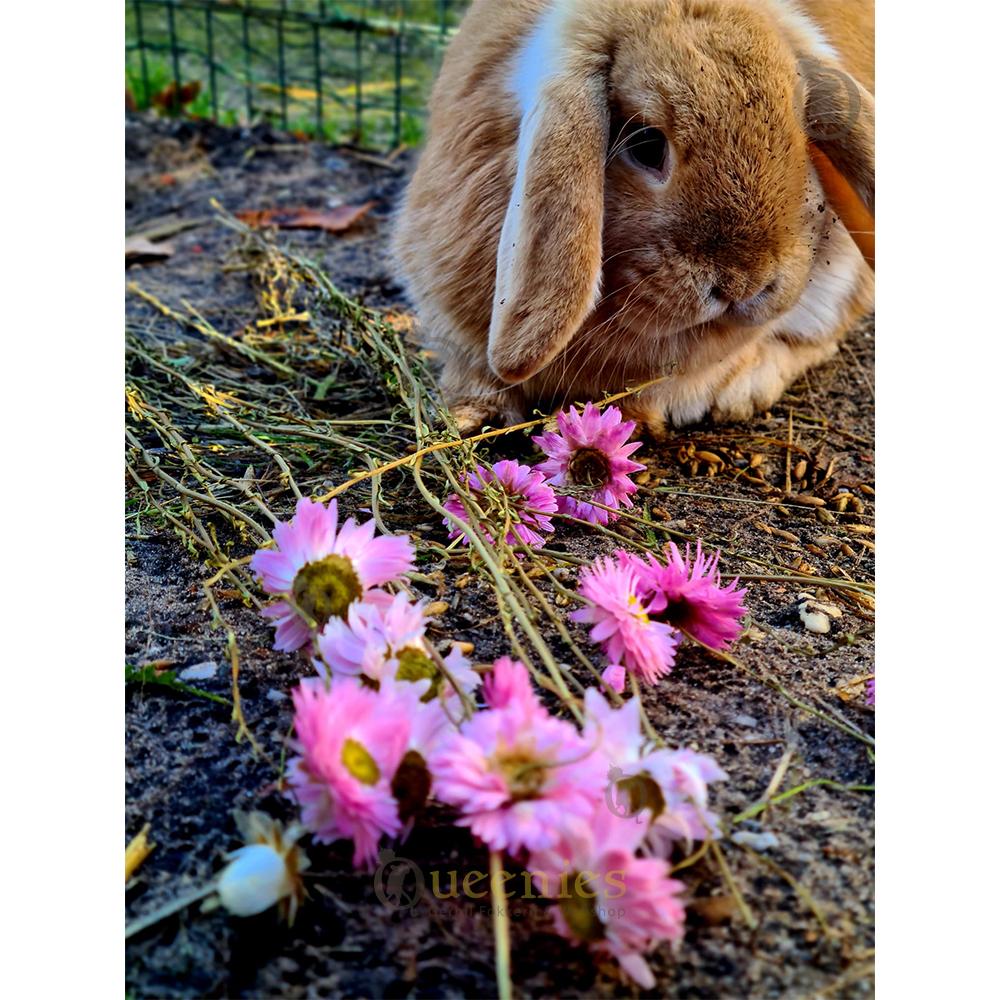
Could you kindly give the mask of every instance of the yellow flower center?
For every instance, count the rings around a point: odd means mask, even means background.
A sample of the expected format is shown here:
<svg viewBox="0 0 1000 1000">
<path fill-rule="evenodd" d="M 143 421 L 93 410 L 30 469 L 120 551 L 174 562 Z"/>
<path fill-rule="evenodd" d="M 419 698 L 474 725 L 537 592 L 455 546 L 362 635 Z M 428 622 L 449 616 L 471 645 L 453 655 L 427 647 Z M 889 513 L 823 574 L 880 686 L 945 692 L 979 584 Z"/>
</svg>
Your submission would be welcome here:
<svg viewBox="0 0 1000 1000">
<path fill-rule="evenodd" d="M 578 893 L 579 873 L 573 872 L 564 883 L 569 892 L 561 892 L 559 900 L 559 907 L 570 930 L 577 939 L 586 942 L 598 941 L 604 937 L 604 926 L 598 916 L 596 909 L 596 897 Z"/>
<path fill-rule="evenodd" d="M 431 679 L 433 683 L 422 697 L 421 701 L 428 702 L 436 696 L 441 680 L 438 669 L 431 659 L 421 649 L 414 647 L 407 647 L 398 653 L 397 659 L 399 664 L 396 674 L 396 679 L 405 682 L 415 682 L 425 679 Z"/>
<path fill-rule="evenodd" d="M 362 783 L 371 786 L 375 785 L 380 777 L 380 770 L 375 760 L 363 745 L 354 739 L 349 738 L 344 741 L 341 756 L 341 762 L 351 775 Z"/>
<path fill-rule="evenodd" d="M 627 600 L 628 605 L 633 617 L 643 625 L 648 625 L 650 621 L 648 614 L 643 610 L 636 611 L 635 609 L 641 606 L 639 599 L 635 594 L 629 594 Z"/>
<path fill-rule="evenodd" d="M 545 782 L 545 766 L 536 757 L 522 750 L 511 750 L 498 754 L 496 760 L 499 770 L 510 790 L 510 797 L 513 802 L 533 799 L 537 797 Z"/>
<path fill-rule="evenodd" d="M 292 594 L 297 606 L 312 617 L 321 629 L 331 617 L 346 618 L 347 611 L 351 603 L 362 596 L 363 590 L 359 579 L 350 560 L 344 556 L 332 554 L 320 560 L 308 563 L 299 570 L 293 583 Z"/>
<path fill-rule="evenodd" d="M 606 454 L 598 449 L 590 448 L 580 448 L 574 452 L 568 463 L 568 472 L 573 485 L 592 487 L 605 486 L 611 477 L 611 467 Z"/>
</svg>

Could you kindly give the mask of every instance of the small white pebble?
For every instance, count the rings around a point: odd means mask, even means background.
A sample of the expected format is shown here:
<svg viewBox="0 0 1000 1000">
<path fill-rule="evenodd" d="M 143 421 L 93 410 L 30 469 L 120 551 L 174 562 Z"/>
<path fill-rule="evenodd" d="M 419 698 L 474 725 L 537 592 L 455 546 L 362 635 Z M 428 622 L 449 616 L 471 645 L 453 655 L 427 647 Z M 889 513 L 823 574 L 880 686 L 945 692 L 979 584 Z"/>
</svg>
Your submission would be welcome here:
<svg viewBox="0 0 1000 1000">
<path fill-rule="evenodd" d="M 178 676 L 181 681 L 201 681 L 211 679 L 216 673 L 218 669 L 218 664 L 212 661 L 206 661 L 190 666 L 181 671 Z"/>
<path fill-rule="evenodd" d="M 808 631 L 818 634 L 827 634 L 830 630 L 830 619 L 826 613 L 817 611 L 808 611 L 805 607 L 799 608 L 799 615 L 803 624 Z"/>
<path fill-rule="evenodd" d="M 835 605 L 819 602 L 814 600 L 807 603 L 809 610 L 825 613 L 833 618 L 841 618 L 843 614 L 842 610 Z"/>
<path fill-rule="evenodd" d="M 266 696 L 267 699 L 273 702 L 277 702 L 284 701 L 287 696 L 285 693 L 277 689 L 272 688 L 267 691 Z"/>
<path fill-rule="evenodd" d="M 759 722 L 754 718 L 747 715 L 735 715 L 732 720 L 738 725 L 749 728 L 756 728 Z"/>
<path fill-rule="evenodd" d="M 757 833 L 749 831 L 739 831 L 730 836 L 733 842 L 744 845 L 756 851 L 765 851 L 778 846 L 779 844 L 778 838 L 771 832 L 765 832 Z"/>
</svg>

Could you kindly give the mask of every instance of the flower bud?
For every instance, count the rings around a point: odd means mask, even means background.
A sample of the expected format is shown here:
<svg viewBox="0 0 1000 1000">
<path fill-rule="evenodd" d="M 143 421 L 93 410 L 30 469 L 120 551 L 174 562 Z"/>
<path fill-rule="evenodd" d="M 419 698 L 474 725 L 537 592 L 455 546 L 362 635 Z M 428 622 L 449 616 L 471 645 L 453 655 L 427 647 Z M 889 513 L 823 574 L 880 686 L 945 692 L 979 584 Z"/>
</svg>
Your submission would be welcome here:
<svg viewBox="0 0 1000 1000">
<path fill-rule="evenodd" d="M 264 844 L 252 844 L 235 851 L 230 862 L 220 877 L 217 890 L 222 904 L 234 915 L 243 917 L 258 914 L 276 904 L 294 890 L 284 858 L 271 846 Z"/>
</svg>

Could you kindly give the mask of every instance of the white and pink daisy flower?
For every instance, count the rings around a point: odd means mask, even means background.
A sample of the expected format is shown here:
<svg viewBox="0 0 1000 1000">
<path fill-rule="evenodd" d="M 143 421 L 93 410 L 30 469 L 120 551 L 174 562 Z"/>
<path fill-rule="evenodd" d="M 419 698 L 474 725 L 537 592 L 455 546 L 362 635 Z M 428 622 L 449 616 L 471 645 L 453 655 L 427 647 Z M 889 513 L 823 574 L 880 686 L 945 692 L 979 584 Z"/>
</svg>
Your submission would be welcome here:
<svg viewBox="0 0 1000 1000">
<path fill-rule="evenodd" d="M 405 755 L 410 737 L 410 717 L 402 700 L 379 699 L 379 693 L 363 688 L 350 678 L 335 678 L 328 686 L 321 678 L 304 679 L 292 693 L 294 708 L 295 748 L 298 754 L 289 762 L 287 778 L 290 796 L 301 805 L 301 822 L 321 844 L 349 838 L 354 842 L 354 865 L 373 865 L 381 837 L 398 835 L 402 826 L 391 784 Z"/>
<path fill-rule="evenodd" d="M 400 668 L 400 656 L 411 650 L 419 653 L 426 659 L 424 652 L 425 615 L 423 602 L 412 603 L 404 592 L 384 602 L 356 601 L 349 606 L 345 617 L 331 617 L 317 637 L 317 647 L 323 662 L 335 674 L 362 676 L 378 683 L 385 674 L 395 676 L 395 668 Z M 322 674 L 322 663 L 316 662 Z"/>
<path fill-rule="evenodd" d="M 686 631 L 706 645 L 719 650 L 725 650 L 742 632 L 741 618 L 747 612 L 742 602 L 747 590 L 738 588 L 738 579 L 723 586 L 718 567 L 720 552 L 706 557 L 699 539 L 693 560 L 689 544 L 684 557 L 672 541 L 665 548 L 666 562 L 662 563 L 653 556 L 643 558 L 619 551 L 619 560 L 635 569 L 641 591 L 654 608 L 656 618 Z"/>
<path fill-rule="evenodd" d="M 258 550 L 251 559 L 250 568 L 259 576 L 265 592 L 286 598 L 264 609 L 264 616 L 276 620 L 275 649 L 292 651 L 306 644 L 311 636 L 310 621 L 320 629 L 332 618 L 345 616 L 350 605 L 372 589 L 399 578 L 413 568 L 414 553 L 410 540 L 402 536 L 376 536 L 374 519 L 360 525 L 351 517 L 338 527 L 338 503 L 333 499 L 328 506 L 301 497 L 291 521 L 276 524 L 273 532 L 276 548 Z"/>
<path fill-rule="evenodd" d="M 556 847 L 532 852 L 528 866 L 539 893 L 558 902 L 553 909 L 556 931 L 571 941 L 587 945 L 593 952 L 613 955 L 626 973 L 644 989 L 653 989 L 656 981 L 642 954 L 663 940 L 676 944 L 683 936 L 685 913 L 680 897 L 685 885 L 669 877 L 669 866 L 661 858 L 640 858 L 635 855 L 645 835 L 645 825 L 616 816 L 607 809 L 598 809 L 588 822 L 574 822 Z"/>
<path fill-rule="evenodd" d="M 387 599 L 355 601 L 348 609 L 346 618 L 331 618 L 316 639 L 320 658 L 315 661 L 318 671 L 325 676 L 327 667 L 334 674 L 359 677 L 375 689 L 386 679 L 414 683 L 426 702 L 440 694 L 452 698 L 458 694 L 433 659 L 425 636 L 426 620 L 426 602 L 411 602 L 404 592 Z M 451 677 L 464 693 L 470 694 L 478 687 L 480 679 L 458 647 L 454 646 L 443 662 Z"/>
<path fill-rule="evenodd" d="M 627 443 L 635 428 L 635 421 L 623 421 L 618 407 L 608 406 L 602 413 L 595 404 L 588 402 L 581 412 L 574 408 L 556 414 L 558 431 L 548 431 L 532 438 L 547 458 L 535 468 L 544 475 L 552 486 L 559 488 L 558 502 L 560 511 L 577 518 L 604 525 L 618 519 L 618 515 L 594 506 L 593 502 L 616 509 L 633 506 L 631 496 L 638 488 L 629 475 L 646 468 L 628 457 L 641 446 L 641 442 Z"/>
<path fill-rule="evenodd" d="M 584 738 L 604 757 L 608 773 L 607 807 L 621 817 L 633 817 L 647 810 L 649 814 L 648 844 L 656 854 L 666 858 L 675 842 L 682 840 L 688 843 L 718 835 L 717 817 L 708 810 L 708 783 L 725 779 L 726 775 L 712 757 L 686 749 L 672 750 L 650 746 L 642 733 L 637 699 L 631 699 L 618 709 L 613 708 L 596 688 L 586 690 Z"/>
<path fill-rule="evenodd" d="M 589 605 L 570 614 L 572 620 L 591 624 L 590 637 L 593 642 L 601 645 L 611 664 L 622 665 L 639 676 L 645 683 L 652 684 L 672 669 L 680 635 L 672 626 L 652 619 L 656 604 L 648 603 L 641 594 L 636 570 L 633 566 L 621 560 L 604 557 L 580 571 L 579 591 Z"/>
<path fill-rule="evenodd" d="M 541 473 L 513 460 L 501 460 L 490 467 L 478 466 L 476 472 L 467 475 L 466 484 L 487 519 L 482 528 L 489 542 L 495 541 L 489 530 L 490 525 L 505 531 L 504 540 L 511 545 L 523 544 L 535 548 L 544 545 L 544 536 L 554 531 L 550 515 L 557 511 L 557 502 L 555 494 Z M 466 521 L 470 514 L 457 494 L 452 494 L 443 505 L 450 513 Z M 469 541 L 464 530 L 454 525 L 449 517 L 443 521 L 449 529 L 449 538 L 462 537 L 467 545 Z"/>
<path fill-rule="evenodd" d="M 524 671 L 525 678 L 488 687 L 489 696 L 503 700 L 502 707 L 480 710 L 457 731 L 444 736 L 429 761 L 437 798 L 460 809 L 457 825 L 466 826 L 492 850 L 516 852 L 551 847 L 556 843 L 571 817 L 588 818 L 603 795 L 606 777 L 602 760 L 588 747 L 572 723 L 552 717 L 541 708 L 531 705 L 523 695 L 527 672 L 522 664 L 512 664 L 512 672 Z"/>
<path fill-rule="evenodd" d="M 656 816 L 649 833 L 649 843 L 652 850 L 662 857 L 668 856 L 676 842 L 683 841 L 689 851 L 693 842 L 719 836 L 718 818 L 708 807 L 708 785 L 713 782 L 725 780 L 727 776 L 712 757 L 686 748 L 674 750 L 661 750 L 649 755 L 644 762 L 645 770 L 656 782 L 663 793 L 664 805 L 662 812 Z"/>
</svg>

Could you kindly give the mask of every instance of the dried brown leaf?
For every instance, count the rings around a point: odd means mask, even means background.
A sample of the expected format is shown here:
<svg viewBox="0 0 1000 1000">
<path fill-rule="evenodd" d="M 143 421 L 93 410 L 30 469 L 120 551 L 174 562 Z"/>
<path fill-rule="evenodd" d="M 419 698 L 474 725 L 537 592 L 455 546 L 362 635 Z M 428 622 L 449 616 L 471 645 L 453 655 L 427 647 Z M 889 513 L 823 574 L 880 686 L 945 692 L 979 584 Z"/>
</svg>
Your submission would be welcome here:
<svg viewBox="0 0 1000 1000">
<path fill-rule="evenodd" d="M 253 227 L 273 226 L 282 229 L 318 229 L 335 233 L 343 232 L 354 225 L 369 212 L 374 205 L 375 201 L 369 201 L 359 205 L 340 205 L 330 209 L 312 209 L 304 207 L 258 210 L 249 210 L 235 213 L 240 220 Z"/>
</svg>

